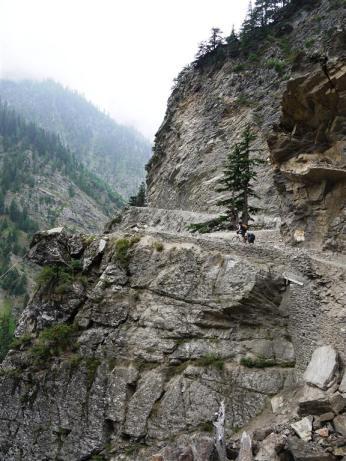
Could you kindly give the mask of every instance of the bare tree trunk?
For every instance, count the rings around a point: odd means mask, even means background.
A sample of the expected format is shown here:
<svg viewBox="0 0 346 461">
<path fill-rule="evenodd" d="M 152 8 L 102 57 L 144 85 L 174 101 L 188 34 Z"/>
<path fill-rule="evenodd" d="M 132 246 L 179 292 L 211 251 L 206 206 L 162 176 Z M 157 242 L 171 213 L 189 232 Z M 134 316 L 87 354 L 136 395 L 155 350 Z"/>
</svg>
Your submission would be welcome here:
<svg viewBox="0 0 346 461">
<path fill-rule="evenodd" d="M 247 185 L 244 191 L 244 205 L 242 213 L 242 223 L 248 225 L 249 219 L 249 214 L 248 207 L 249 209 L 248 200 L 248 187 Z"/>
<path fill-rule="evenodd" d="M 225 408 L 224 401 L 222 401 L 220 405 L 220 407 L 218 413 L 217 421 L 213 423 L 215 428 L 215 446 L 218 454 L 219 460 L 220 461 L 227 461 L 226 453 L 226 449 L 224 437 L 225 412 Z"/>
<path fill-rule="evenodd" d="M 238 224 L 239 219 L 238 214 L 234 208 L 228 211 L 228 216 L 230 224 L 230 229 L 236 229 Z"/>
</svg>

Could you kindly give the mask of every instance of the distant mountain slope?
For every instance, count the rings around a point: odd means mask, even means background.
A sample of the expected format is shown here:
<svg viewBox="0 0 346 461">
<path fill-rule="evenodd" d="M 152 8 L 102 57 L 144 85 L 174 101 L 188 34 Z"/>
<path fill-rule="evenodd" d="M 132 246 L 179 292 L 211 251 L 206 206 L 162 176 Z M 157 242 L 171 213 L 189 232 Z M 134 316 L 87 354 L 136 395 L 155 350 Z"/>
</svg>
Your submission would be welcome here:
<svg viewBox="0 0 346 461">
<path fill-rule="evenodd" d="M 46 131 L 31 122 L 27 122 L 11 108 L 0 100 L 0 320 L 6 306 L 8 312 L 20 310 L 28 288 L 33 284 L 33 271 L 21 258 L 27 252 L 32 233 L 36 230 L 62 226 L 84 232 L 99 232 L 111 215 L 124 203 L 122 197 L 111 189 L 107 184 L 84 166 L 74 156 L 61 142 L 57 135 Z M 0 338 L 2 333 L 0 321 Z"/>
<path fill-rule="evenodd" d="M 109 216 L 124 203 L 122 197 L 111 189 L 105 182 L 87 169 L 61 142 L 58 136 L 37 126 L 32 122 L 27 122 L 6 103 L 0 102 L 0 205 L 9 207 L 11 201 L 16 200 L 20 208 L 26 208 L 28 216 L 36 222 L 39 227 L 53 226 L 58 224 L 67 225 L 84 230 L 98 230 Z"/>
<path fill-rule="evenodd" d="M 35 270 L 22 258 L 27 252 L 32 233 L 36 230 L 62 226 L 84 232 L 99 232 L 110 217 L 124 202 L 121 196 L 115 192 L 101 179 L 87 169 L 62 143 L 56 134 L 48 132 L 32 123 L 26 121 L 5 103 L 0 101 L 0 360 L 3 353 L 4 338 L 14 325 L 14 318 L 21 310 L 34 283 Z"/>
<path fill-rule="evenodd" d="M 8 102 L 29 120 L 33 121 L 44 128 L 59 134 L 63 141 L 88 168 L 96 173 L 110 184 L 113 188 L 126 197 L 136 192 L 140 183 L 144 177 L 144 167 L 150 157 L 151 149 L 150 142 L 134 129 L 118 124 L 107 115 L 103 113 L 79 94 L 70 90 L 51 80 L 39 81 L 26 80 L 18 81 L 1 80 L 0 85 L 0 97 Z"/>
</svg>

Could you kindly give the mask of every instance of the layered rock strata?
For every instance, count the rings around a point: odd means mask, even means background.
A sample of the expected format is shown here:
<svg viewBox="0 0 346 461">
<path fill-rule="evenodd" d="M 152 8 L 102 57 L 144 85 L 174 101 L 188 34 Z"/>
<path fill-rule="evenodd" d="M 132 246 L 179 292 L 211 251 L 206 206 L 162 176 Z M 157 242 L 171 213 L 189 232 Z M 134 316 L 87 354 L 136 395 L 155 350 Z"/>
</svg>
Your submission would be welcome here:
<svg viewBox="0 0 346 461">
<path fill-rule="evenodd" d="M 145 460 L 164 449 L 168 453 L 180 453 L 163 459 L 179 459 L 180 454 L 193 445 L 195 460 L 213 459 L 213 419 L 221 401 L 225 401 L 227 437 L 265 410 L 270 399 L 284 389 L 290 388 L 302 374 L 315 346 L 320 341 L 334 343 L 341 357 L 345 357 L 344 343 L 339 342 L 340 335 L 335 331 L 340 321 L 328 313 L 328 298 L 316 298 L 316 287 L 334 284 L 335 292 L 343 271 L 335 267 L 333 276 L 321 273 L 322 263 L 300 256 L 295 259 L 278 249 L 250 248 L 210 239 L 179 238 L 173 235 L 151 232 L 129 235 L 111 233 L 97 239 L 65 234 L 62 229 L 36 235 L 30 254 L 31 261 L 56 269 L 42 284 L 23 313 L 17 328 L 18 341 L 2 365 L 0 390 L 1 428 L 0 451 L 3 460 L 85 460 L 97 455 L 114 460 Z M 285 287 L 283 272 L 290 268 L 305 285 Z M 63 275 L 70 266 L 75 269 L 67 282 Z"/>
<path fill-rule="evenodd" d="M 285 215 L 283 222 L 283 232 L 293 241 L 322 245 L 343 251 L 346 247 L 346 223 L 345 219 L 346 205 L 346 64 L 341 61 L 327 67 L 326 72 L 319 70 L 289 81 L 283 97 L 281 121 L 276 133 L 269 140 L 272 161 L 275 166 L 275 180 L 282 197 L 282 204 Z"/>
<path fill-rule="evenodd" d="M 248 57 L 226 59 L 222 66 L 210 66 L 199 70 L 188 68 L 182 72 L 169 100 L 165 119 L 156 136 L 154 154 L 148 165 L 148 198 L 151 207 L 213 213 L 221 211 L 216 204 L 221 196 L 214 191 L 221 176 L 225 161 L 234 144 L 240 140 L 242 131 L 249 123 L 257 137 L 252 149 L 266 162 L 259 170 L 255 188 L 260 198 L 253 203 L 261 209 L 255 221 L 265 227 L 273 227 L 276 218 L 281 217 L 283 235 L 287 241 L 308 246 L 326 245 L 329 249 L 344 250 L 345 243 L 345 52 L 346 36 L 344 26 L 346 19 L 345 8 L 335 2 L 324 0 L 307 3 L 286 19 L 285 26 L 274 28 L 270 38 Z"/>
</svg>

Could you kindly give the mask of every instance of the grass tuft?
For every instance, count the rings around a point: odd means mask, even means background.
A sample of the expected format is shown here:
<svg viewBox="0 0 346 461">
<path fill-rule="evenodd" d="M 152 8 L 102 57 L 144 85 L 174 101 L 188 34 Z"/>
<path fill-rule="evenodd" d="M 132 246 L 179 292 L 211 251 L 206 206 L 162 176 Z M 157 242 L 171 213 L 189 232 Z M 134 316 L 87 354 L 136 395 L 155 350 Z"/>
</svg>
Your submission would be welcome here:
<svg viewBox="0 0 346 461">
<path fill-rule="evenodd" d="M 34 341 L 33 346 L 28 350 L 35 364 L 40 364 L 49 359 L 60 355 L 65 352 L 75 350 L 75 338 L 77 329 L 74 325 L 58 324 L 41 331 L 38 337 Z"/>
<path fill-rule="evenodd" d="M 203 432 L 205 432 L 212 433 L 214 430 L 214 426 L 212 422 L 211 421 L 207 421 L 202 423 L 199 425 L 199 430 Z"/>
<path fill-rule="evenodd" d="M 10 345 L 10 349 L 21 349 L 21 348 L 26 346 L 29 345 L 32 340 L 33 339 L 31 335 L 27 334 L 25 334 L 19 337 L 15 338 L 14 338 Z"/>
<path fill-rule="evenodd" d="M 251 99 L 246 94 L 242 93 L 236 98 L 236 101 L 235 101 L 238 106 L 241 106 L 250 107 L 252 103 Z"/>
<path fill-rule="evenodd" d="M 162 252 L 164 250 L 164 246 L 162 242 L 160 242 L 156 241 L 155 243 L 154 241 L 154 247 L 157 252 Z"/>
<path fill-rule="evenodd" d="M 115 242 L 115 257 L 116 259 L 122 266 L 127 268 L 130 258 L 129 252 L 130 248 L 140 241 L 140 237 L 136 235 L 137 236 L 134 236 L 129 239 L 125 238 L 119 239 Z"/>
<path fill-rule="evenodd" d="M 85 362 L 85 364 L 87 371 L 88 388 L 90 388 L 92 385 L 94 381 L 96 374 L 98 368 L 101 362 L 98 358 L 87 358 Z"/>
<path fill-rule="evenodd" d="M 72 260 L 69 265 L 65 267 L 48 265 L 43 267 L 36 277 L 35 281 L 38 288 L 45 287 L 49 288 L 50 291 L 57 294 L 63 294 L 69 291 L 73 282 L 78 281 L 85 285 L 87 282 L 87 278 L 81 274 L 82 268 L 82 264 L 80 260 Z"/>
<path fill-rule="evenodd" d="M 282 75 L 284 72 L 286 66 L 285 62 L 276 58 L 272 58 L 268 60 L 267 59 L 266 65 L 269 69 L 273 69 L 280 75 Z"/>
<path fill-rule="evenodd" d="M 295 366 L 295 362 L 280 362 L 276 360 L 270 359 L 266 359 L 262 357 L 250 358 L 252 357 L 244 357 L 240 359 L 240 364 L 248 368 L 265 368 L 277 366 L 277 367 L 286 368 L 292 368 Z"/>
<path fill-rule="evenodd" d="M 210 353 L 197 359 L 195 363 L 197 366 L 204 367 L 205 367 L 211 366 L 223 371 L 224 365 L 224 360 L 212 353 Z"/>
</svg>

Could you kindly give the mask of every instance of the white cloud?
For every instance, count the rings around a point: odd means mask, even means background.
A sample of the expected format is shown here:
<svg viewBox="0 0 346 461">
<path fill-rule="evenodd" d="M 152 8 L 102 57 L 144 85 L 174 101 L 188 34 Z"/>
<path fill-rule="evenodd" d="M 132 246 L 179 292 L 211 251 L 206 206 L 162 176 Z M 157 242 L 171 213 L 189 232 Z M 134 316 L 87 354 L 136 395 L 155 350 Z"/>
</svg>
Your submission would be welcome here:
<svg viewBox="0 0 346 461">
<path fill-rule="evenodd" d="M 120 121 L 134 126 L 151 138 L 162 121 L 173 79 L 184 65 L 192 60 L 200 41 L 207 38 L 211 27 L 220 27 L 225 33 L 229 33 L 233 24 L 239 26 L 245 14 L 248 1 L 242 0 L 130 0 L 0 0 L 0 77 L 5 78 L 52 78 L 80 92 Z"/>
</svg>

